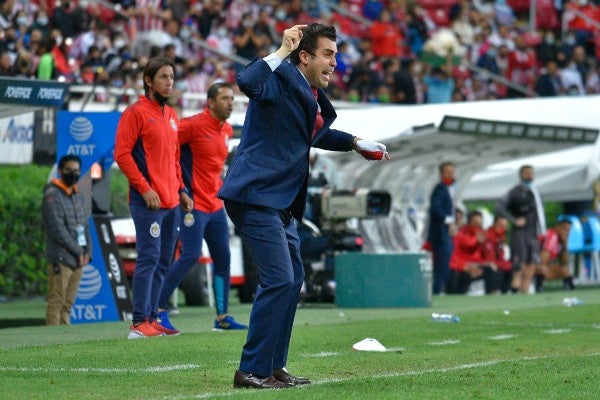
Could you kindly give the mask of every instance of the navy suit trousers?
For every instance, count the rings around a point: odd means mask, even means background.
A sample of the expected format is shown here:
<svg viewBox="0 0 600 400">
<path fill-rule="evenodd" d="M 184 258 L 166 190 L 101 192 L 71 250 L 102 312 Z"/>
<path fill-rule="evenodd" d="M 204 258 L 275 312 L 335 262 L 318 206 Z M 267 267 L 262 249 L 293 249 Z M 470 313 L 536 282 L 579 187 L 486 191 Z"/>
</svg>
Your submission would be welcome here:
<svg viewBox="0 0 600 400">
<path fill-rule="evenodd" d="M 239 203 L 225 200 L 225 205 L 227 213 L 238 230 L 243 243 L 258 269 L 260 280 L 249 321 L 249 330 L 242 354 L 239 369 L 244 372 L 264 377 L 271 376 L 274 368 L 282 368 L 286 366 L 290 338 L 301 288 L 304 278 L 304 272 L 300 252 L 300 242 L 294 220 L 288 212 L 265 207 Z"/>
<path fill-rule="evenodd" d="M 432 248 L 433 266 L 433 294 L 439 294 L 445 291 L 446 285 L 450 277 L 450 272 L 449 263 L 453 249 L 453 244 L 452 240 L 449 236 L 446 238 L 442 238 L 441 240 L 431 243 Z"/>
</svg>

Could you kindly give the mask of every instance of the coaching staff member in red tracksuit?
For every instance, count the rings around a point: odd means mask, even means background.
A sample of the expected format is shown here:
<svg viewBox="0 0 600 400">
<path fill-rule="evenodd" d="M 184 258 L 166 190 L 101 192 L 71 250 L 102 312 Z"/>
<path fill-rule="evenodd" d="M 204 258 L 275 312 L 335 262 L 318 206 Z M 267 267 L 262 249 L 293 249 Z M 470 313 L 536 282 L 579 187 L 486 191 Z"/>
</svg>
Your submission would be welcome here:
<svg viewBox="0 0 600 400">
<path fill-rule="evenodd" d="M 328 86 L 336 65 L 336 32 L 334 27 L 317 24 L 297 25 L 284 31 L 282 45 L 276 52 L 252 62 L 238 74 L 238 86 L 250 99 L 239 146 L 229 168 L 219 195 L 225 202 L 226 211 L 240 233 L 243 243 L 258 268 L 260 280 L 250 317 L 247 339 L 242 352 L 240 365 L 234 376 L 234 387 L 277 388 L 310 383 L 309 379 L 292 376 L 286 369 L 289 342 L 304 274 L 300 253 L 300 243 L 294 219 L 300 220 L 304 212 L 309 166 L 309 152 L 311 146 L 334 151 L 349 151 L 354 148 L 370 159 L 389 158 L 383 144 L 358 139 L 348 133 L 329 128 L 337 116 L 323 89 Z M 283 61 L 289 54 L 291 62 Z"/>
<path fill-rule="evenodd" d="M 158 299 L 166 273 L 171 263 L 178 233 L 180 217 L 179 205 L 186 211 L 191 211 L 193 202 L 186 192 L 179 163 L 180 151 L 178 140 L 178 118 L 174 110 L 166 104 L 173 90 L 175 66 L 171 60 L 163 57 L 156 57 L 149 60 L 144 70 L 143 77 L 145 95 L 123 112 L 117 128 L 115 148 L 115 160 L 129 181 L 129 204 L 136 231 L 136 247 L 138 253 L 132 286 L 133 320 L 128 338 L 141 338 L 180 333 L 163 327 L 156 320 Z"/>
</svg>

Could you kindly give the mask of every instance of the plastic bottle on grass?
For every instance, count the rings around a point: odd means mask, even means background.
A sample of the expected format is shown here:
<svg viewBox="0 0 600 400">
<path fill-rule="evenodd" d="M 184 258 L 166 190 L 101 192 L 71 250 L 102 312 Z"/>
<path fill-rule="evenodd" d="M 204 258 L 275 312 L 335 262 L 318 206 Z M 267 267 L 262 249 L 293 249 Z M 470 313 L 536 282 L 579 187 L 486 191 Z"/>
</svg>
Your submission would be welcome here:
<svg viewBox="0 0 600 400">
<path fill-rule="evenodd" d="M 433 322 L 460 322 L 460 317 L 454 314 L 450 314 L 432 313 L 431 317 Z"/>
<path fill-rule="evenodd" d="M 580 299 L 576 297 L 567 297 L 563 299 L 563 304 L 568 307 L 574 306 L 575 305 L 579 305 L 583 304 L 583 301 Z"/>
</svg>

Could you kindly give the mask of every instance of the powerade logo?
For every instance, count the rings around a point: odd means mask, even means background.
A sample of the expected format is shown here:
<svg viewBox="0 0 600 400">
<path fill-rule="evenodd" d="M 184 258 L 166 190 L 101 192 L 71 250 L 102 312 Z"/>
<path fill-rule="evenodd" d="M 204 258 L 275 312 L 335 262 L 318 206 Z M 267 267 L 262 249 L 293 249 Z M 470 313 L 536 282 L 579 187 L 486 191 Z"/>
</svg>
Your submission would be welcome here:
<svg viewBox="0 0 600 400">
<path fill-rule="evenodd" d="M 69 124 L 69 132 L 72 138 L 79 142 L 84 142 L 91 138 L 94 132 L 94 127 L 91 121 L 87 118 L 83 116 L 78 116 Z M 92 156 L 96 147 L 96 144 L 70 144 L 67 153 L 82 156 Z"/>
<path fill-rule="evenodd" d="M 31 92 L 33 92 L 33 88 L 24 86 L 7 86 L 4 92 L 4 96 L 8 99 L 29 100 L 31 97 Z"/>
<path fill-rule="evenodd" d="M 83 271 L 77 296 L 77 298 L 84 300 L 88 300 L 94 298 L 100 291 L 102 287 L 102 278 L 99 271 L 94 267 L 90 264 L 83 267 Z"/>
</svg>

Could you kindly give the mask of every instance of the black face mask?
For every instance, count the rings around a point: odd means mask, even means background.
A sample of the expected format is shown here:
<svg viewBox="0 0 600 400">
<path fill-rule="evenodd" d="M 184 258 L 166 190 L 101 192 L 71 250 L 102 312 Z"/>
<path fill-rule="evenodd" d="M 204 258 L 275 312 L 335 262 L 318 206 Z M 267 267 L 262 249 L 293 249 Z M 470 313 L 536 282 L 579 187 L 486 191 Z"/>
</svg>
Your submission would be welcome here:
<svg viewBox="0 0 600 400">
<path fill-rule="evenodd" d="M 169 98 L 163 96 L 156 91 L 154 93 L 154 97 L 158 103 L 162 106 L 164 106 L 167 102 Z"/>
<path fill-rule="evenodd" d="M 62 179 L 68 186 L 72 186 L 76 184 L 80 178 L 80 174 L 76 172 L 70 171 L 61 175 Z"/>
</svg>

